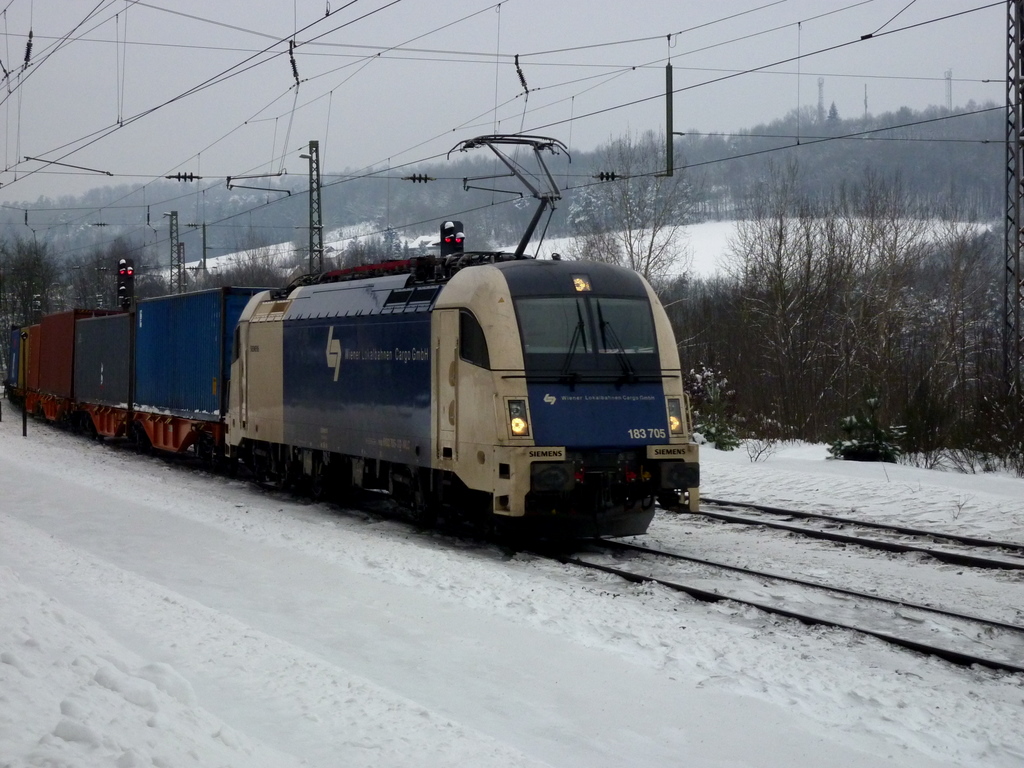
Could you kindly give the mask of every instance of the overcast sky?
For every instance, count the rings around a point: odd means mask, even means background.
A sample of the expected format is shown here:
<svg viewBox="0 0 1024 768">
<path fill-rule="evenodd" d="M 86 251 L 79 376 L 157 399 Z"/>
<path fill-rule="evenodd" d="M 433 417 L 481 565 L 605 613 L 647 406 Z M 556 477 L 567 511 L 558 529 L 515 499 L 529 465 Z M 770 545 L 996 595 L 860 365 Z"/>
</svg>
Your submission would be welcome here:
<svg viewBox="0 0 1024 768">
<path fill-rule="evenodd" d="M 665 130 L 665 63 L 673 63 L 675 131 L 730 132 L 784 115 L 799 106 L 817 108 L 821 78 L 825 105 L 851 117 L 869 113 L 946 104 L 949 84 L 953 106 L 1005 100 L 1006 3 L 965 0 L 643 0 L 328 0 L 0 0 L 0 54 L 6 74 L 1 113 L 4 134 L 0 202 L 33 201 L 108 184 L 140 185 L 177 171 L 202 175 L 206 184 L 247 173 L 308 174 L 308 162 L 299 157 L 311 139 L 319 140 L 324 172 L 398 165 L 442 155 L 459 142 L 482 134 L 528 132 L 557 138 L 573 149 L 588 150 L 627 131 Z M 32 49 L 26 68 L 26 44 L 32 31 Z M 50 166 L 25 157 L 59 161 Z"/>
</svg>

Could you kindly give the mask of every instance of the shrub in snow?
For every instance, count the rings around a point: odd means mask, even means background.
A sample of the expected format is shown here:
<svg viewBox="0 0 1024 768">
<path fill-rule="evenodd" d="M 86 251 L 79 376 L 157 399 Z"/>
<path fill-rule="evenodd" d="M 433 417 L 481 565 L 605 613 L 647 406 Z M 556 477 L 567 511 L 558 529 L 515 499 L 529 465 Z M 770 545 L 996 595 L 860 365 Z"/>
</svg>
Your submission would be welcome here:
<svg viewBox="0 0 1024 768">
<path fill-rule="evenodd" d="M 744 443 L 751 462 L 756 462 L 767 459 L 774 455 L 778 441 L 773 438 L 749 438 Z"/>
<path fill-rule="evenodd" d="M 901 454 L 900 441 L 903 436 L 903 428 L 898 426 L 882 427 L 878 422 L 877 411 L 880 403 L 876 397 L 867 398 L 865 406 L 854 414 L 843 419 L 840 428 L 846 437 L 833 442 L 828 451 L 834 457 L 856 461 L 873 461 L 895 463 Z"/>
<path fill-rule="evenodd" d="M 932 387 L 928 379 L 921 379 L 904 409 L 903 420 L 905 431 L 901 444 L 903 451 L 912 459 L 904 459 L 916 465 L 935 469 L 943 463 L 943 453 L 954 441 L 955 424 L 953 404 L 950 400 L 950 391 Z"/>
<path fill-rule="evenodd" d="M 691 369 L 684 382 L 684 389 L 689 396 L 693 414 L 695 432 L 699 433 L 706 442 L 714 444 L 719 450 L 734 450 L 740 443 L 737 433 L 737 418 L 734 413 L 732 403 L 735 398 L 735 391 L 728 389 L 728 381 L 720 372 L 703 365 L 699 370 Z"/>
</svg>

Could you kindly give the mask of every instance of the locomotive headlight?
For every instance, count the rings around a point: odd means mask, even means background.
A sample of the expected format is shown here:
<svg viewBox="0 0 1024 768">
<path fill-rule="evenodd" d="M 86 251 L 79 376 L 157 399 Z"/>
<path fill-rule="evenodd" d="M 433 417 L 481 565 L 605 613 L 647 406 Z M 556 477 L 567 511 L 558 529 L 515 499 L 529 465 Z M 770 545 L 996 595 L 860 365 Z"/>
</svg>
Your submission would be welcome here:
<svg viewBox="0 0 1024 768">
<path fill-rule="evenodd" d="M 508 400 L 509 425 L 513 436 L 518 437 L 524 437 L 529 436 L 530 432 L 526 401 L 521 399 Z"/>
<path fill-rule="evenodd" d="M 683 428 L 682 411 L 680 399 L 676 398 L 668 398 L 667 400 L 670 434 L 674 436 L 682 436 L 684 432 Z"/>
</svg>

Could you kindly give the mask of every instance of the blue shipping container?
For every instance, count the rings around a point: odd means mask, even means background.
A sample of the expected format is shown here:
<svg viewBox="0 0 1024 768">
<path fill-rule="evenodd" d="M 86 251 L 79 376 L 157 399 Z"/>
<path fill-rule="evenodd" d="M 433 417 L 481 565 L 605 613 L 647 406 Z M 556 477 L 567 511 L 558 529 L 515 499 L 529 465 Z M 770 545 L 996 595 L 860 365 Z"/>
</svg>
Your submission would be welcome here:
<svg viewBox="0 0 1024 768">
<path fill-rule="evenodd" d="M 134 409 L 141 411 L 163 413 L 202 420 L 219 421 L 226 412 L 234 328 L 250 297 L 266 289 L 228 287 L 206 291 L 148 299 L 139 301 L 135 321 L 135 380 Z"/>
</svg>

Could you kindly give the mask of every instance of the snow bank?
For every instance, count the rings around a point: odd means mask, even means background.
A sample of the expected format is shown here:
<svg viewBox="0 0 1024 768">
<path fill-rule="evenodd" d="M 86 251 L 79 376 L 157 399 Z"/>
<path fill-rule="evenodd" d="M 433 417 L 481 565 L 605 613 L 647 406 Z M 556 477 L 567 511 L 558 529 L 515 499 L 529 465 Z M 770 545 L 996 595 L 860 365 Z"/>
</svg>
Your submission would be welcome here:
<svg viewBox="0 0 1024 768">
<path fill-rule="evenodd" d="M 302 500 L 92 443 L 32 422 L 28 439 L 10 417 L 0 427 L 0 637 L 0 765 L 155 765 L 564 766 L 679 765 L 809 768 L 822 763 L 848 767 L 974 765 L 1016 768 L 1023 759 L 1021 677 L 953 666 L 847 632 L 808 627 L 724 603 L 705 605 L 653 586 L 625 584 L 603 574 L 582 575 L 568 567 Z M 941 523 L 968 532 L 1000 531 L 1009 537 L 1024 533 L 1024 481 L 1000 477 L 967 477 L 911 468 L 826 461 L 821 446 L 783 446 L 766 461 L 751 463 L 744 452 L 703 451 L 704 494 Z M 701 551 L 711 546 L 697 527 L 659 513 L 651 536 L 676 535 L 675 545 Z M 793 567 L 835 567 L 838 561 L 783 543 L 781 551 Z M 738 555 L 753 554 L 750 531 L 727 540 Z M 1020 578 L 985 574 L 1006 593 L 1021 592 Z M 914 560 L 885 560 L 895 578 L 918 567 Z M 950 502 L 956 493 L 971 495 L 953 521 Z"/>
</svg>

